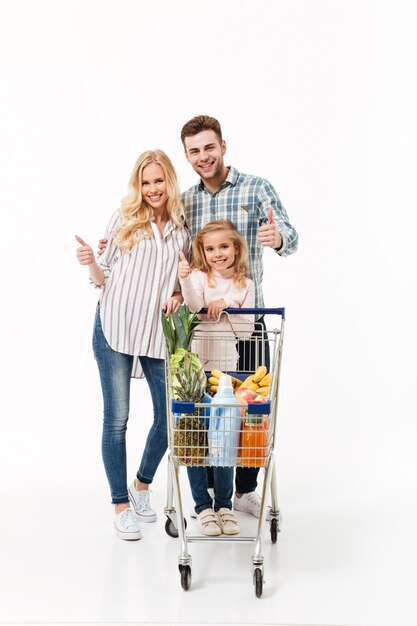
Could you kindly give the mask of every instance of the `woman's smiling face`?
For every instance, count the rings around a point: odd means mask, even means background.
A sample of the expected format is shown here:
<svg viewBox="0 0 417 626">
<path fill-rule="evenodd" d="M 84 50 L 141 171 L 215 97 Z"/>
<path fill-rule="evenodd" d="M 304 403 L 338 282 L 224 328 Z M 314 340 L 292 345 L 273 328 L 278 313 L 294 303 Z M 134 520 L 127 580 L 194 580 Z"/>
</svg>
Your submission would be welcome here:
<svg viewBox="0 0 417 626">
<path fill-rule="evenodd" d="M 143 169 L 142 176 L 142 196 L 144 200 L 152 209 L 161 211 L 165 210 L 168 199 L 166 179 L 163 169 L 159 163 L 153 162 L 148 165 Z"/>
</svg>

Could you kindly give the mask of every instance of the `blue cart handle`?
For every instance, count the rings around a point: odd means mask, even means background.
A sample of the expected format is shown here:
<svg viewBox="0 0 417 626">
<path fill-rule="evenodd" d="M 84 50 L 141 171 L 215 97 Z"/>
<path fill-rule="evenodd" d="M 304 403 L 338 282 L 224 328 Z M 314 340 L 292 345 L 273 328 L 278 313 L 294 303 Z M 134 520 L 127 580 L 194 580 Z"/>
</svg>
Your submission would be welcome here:
<svg viewBox="0 0 417 626">
<path fill-rule="evenodd" d="M 280 308 L 227 308 L 222 311 L 227 313 L 234 314 L 244 314 L 267 315 L 277 315 L 282 317 L 282 319 L 285 319 L 285 306 Z M 199 312 L 199 314 L 207 314 L 208 308 L 202 308 Z"/>
</svg>

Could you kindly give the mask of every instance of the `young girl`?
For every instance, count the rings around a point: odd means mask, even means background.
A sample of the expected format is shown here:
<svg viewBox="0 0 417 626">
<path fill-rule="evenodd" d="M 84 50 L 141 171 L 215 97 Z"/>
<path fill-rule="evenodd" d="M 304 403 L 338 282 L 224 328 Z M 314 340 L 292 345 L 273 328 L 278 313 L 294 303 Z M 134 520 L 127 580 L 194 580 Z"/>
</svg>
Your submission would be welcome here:
<svg viewBox="0 0 417 626">
<path fill-rule="evenodd" d="M 201 334 L 211 338 L 194 340 L 192 349 L 197 353 L 206 370 L 217 369 L 232 371 L 236 369 L 238 354 L 236 347 L 236 339 L 248 339 L 253 331 L 254 323 L 254 315 L 221 315 L 224 308 L 253 308 L 255 300 L 253 281 L 246 277 L 247 267 L 247 245 L 231 220 L 219 220 L 208 223 L 196 236 L 193 243 L 193 258 L 191 267 L 181 252 L 178 274 L 184 299 L 192 311 L 198 312 L 202 308 L 209 309 L 206 318 L 213 321 L 203 321 L 198 329 Z M 214 467 L 214 511 L 212 499 L 207 489 L 207 476 L 206 467 L 186 467 L 195 504 L 198 528 L 204 534 L 213 536 L 222 534 L 233 535 L 239 533 L 239 526 L 232 510 L 233 478 L 233 467 Z"/>
<path fill-rule="evenodd" d="M 129 194 L 110 220 L 106 234 L 108 246 L 97 264 L 92 248 L 77 235 L 77 241 L 82 245 L 76 250 L 80 265 L 88 265 L 91 282 L 102 290 L 96 315 L 93 338 L 93 348 L 100 375 L 104 405 L 102 455 L 115 511 L 114 528 L 121 539 L 136 540 L 141 538 L 139 522 L 154 522 L 157 514 L 150 508 L 148 487 L 167 448 L 167 424 L 165 395 L 164 342 L 161 320 L 161 309 L 168 315 L 177 310 L 182 301 L 177 275 L 178 254 L 189 250 L 189 236 L 184 224 L 184 217 L 175 171 L 167 155 L 160 150 L 144 152 L 138 159 L 131 176 Z M 153 422 L 148 435 L 141 463 L 135 478 L 128 489 L 126 473 L 126 430 L 129 413 L 130 377 L 143 377 L 147 379 L 153 403 Z"/>
</svg>

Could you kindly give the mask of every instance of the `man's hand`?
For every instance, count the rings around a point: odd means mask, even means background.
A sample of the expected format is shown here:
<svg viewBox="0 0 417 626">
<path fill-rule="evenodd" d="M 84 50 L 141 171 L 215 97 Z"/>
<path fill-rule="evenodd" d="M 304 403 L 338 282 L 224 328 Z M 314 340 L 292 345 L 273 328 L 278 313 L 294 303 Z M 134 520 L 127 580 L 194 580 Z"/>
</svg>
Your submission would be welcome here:
<svg viewBox="0 0 417 626">
<path fill-rule="evenodd" d="M 262 246 L 266 247 L 270 247 L 274 249 L 280 249 L 282 245 L 282 238 L 280 234 L 277 229 L 276 225 L 273 219 L 273 213 L 272 208 L 268 208 L 268 224 L 263 225 L 259 227 L 257 236 L 258 240 Z"/>
<path fill-rule="evenodd" d="M 102 255 L 105 251 L 107 246 L 108 240 L 104 238 L 99 240 L 97 254 L 98 257 Z"/>
<path fill-rule="evenodd" d="M 95 262 L 95 257 L 92 248 L 80 237 L 77 234 L 75 237 L 77 241 L 82 245 L 77 248 L 76 254 L 80 264 L 83 265 L 90 265 Z"/>
<path fill-rule="evenodd" d="M 222 311 L 227 307 L 226 303 L 223 298 L 218 300 L 210 303 L 208 307 L 208 311 L 207 315 L 208 319 L 210 319 L 217 320 Z"/>
<path fill-rule="evenodd" d="M 167 317 L 178 310 L 183 301 L 183 297 L 181 293 L 174 293 L 168 300 L 164 302 L 163 307 L 162 307 L 164 312 Z"/>
<path fill-rule="evenodd" d="M 181 278 L 186 278 L 190 273 L 190 266 L 183 252 L 181 251 L 180 250 L 179 256 L 180 258 L 178 266 L 178 277 Z"/>
</svg>

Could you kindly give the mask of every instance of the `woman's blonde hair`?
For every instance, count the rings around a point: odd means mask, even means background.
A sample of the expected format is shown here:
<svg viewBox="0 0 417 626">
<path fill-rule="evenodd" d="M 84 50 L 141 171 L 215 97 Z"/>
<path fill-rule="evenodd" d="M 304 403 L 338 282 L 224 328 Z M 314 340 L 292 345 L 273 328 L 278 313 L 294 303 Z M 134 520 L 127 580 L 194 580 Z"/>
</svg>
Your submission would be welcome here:
<svg viewBox="0 0 417 626">
<path fill-rule="evenodd" d="M 154 237 L 150 223 L 153 218 L 153 209 L 143 200 L 142 193 L 143 169 L 151 163 L 158 163 L 163 170 L 166 182 L 168 199 L 167 204 L 167 214 L 177 228 L 182 228 L 185 221 L 183 208 L 180 197 L 180 192 L 174 167 L 166 154 L 161 150 L 148 150 L 141 154 L 136 162 L 129 181 L 129 194 L 122 199 L 121 206 L 122 222 L 116 232 L 116 238 L 121 250 L 127 252 L 144 237 Z"/>
<path fill-rule="evenodd" d="M 248 253 L 246 241 L 239 232 L 233 222 L 229 220 L 216 220 L 210 222 L 196 234 L 193 243 L 193 256 L 191 266 L 192 269 L 199 270 L 207 274 L 209 287 L 215 287 L 215 280 L 212 274 L 212 269 L 207 262 L 203 242 L 203 238 L 207 235 L 219 231 L 225 231 L 228 237 L 237 249 L 234 262 L 234 271 L 233 280 L 238 286 L 242 288 L 246 286 L 246 277 L 248 270 Z"/>
</svg>

